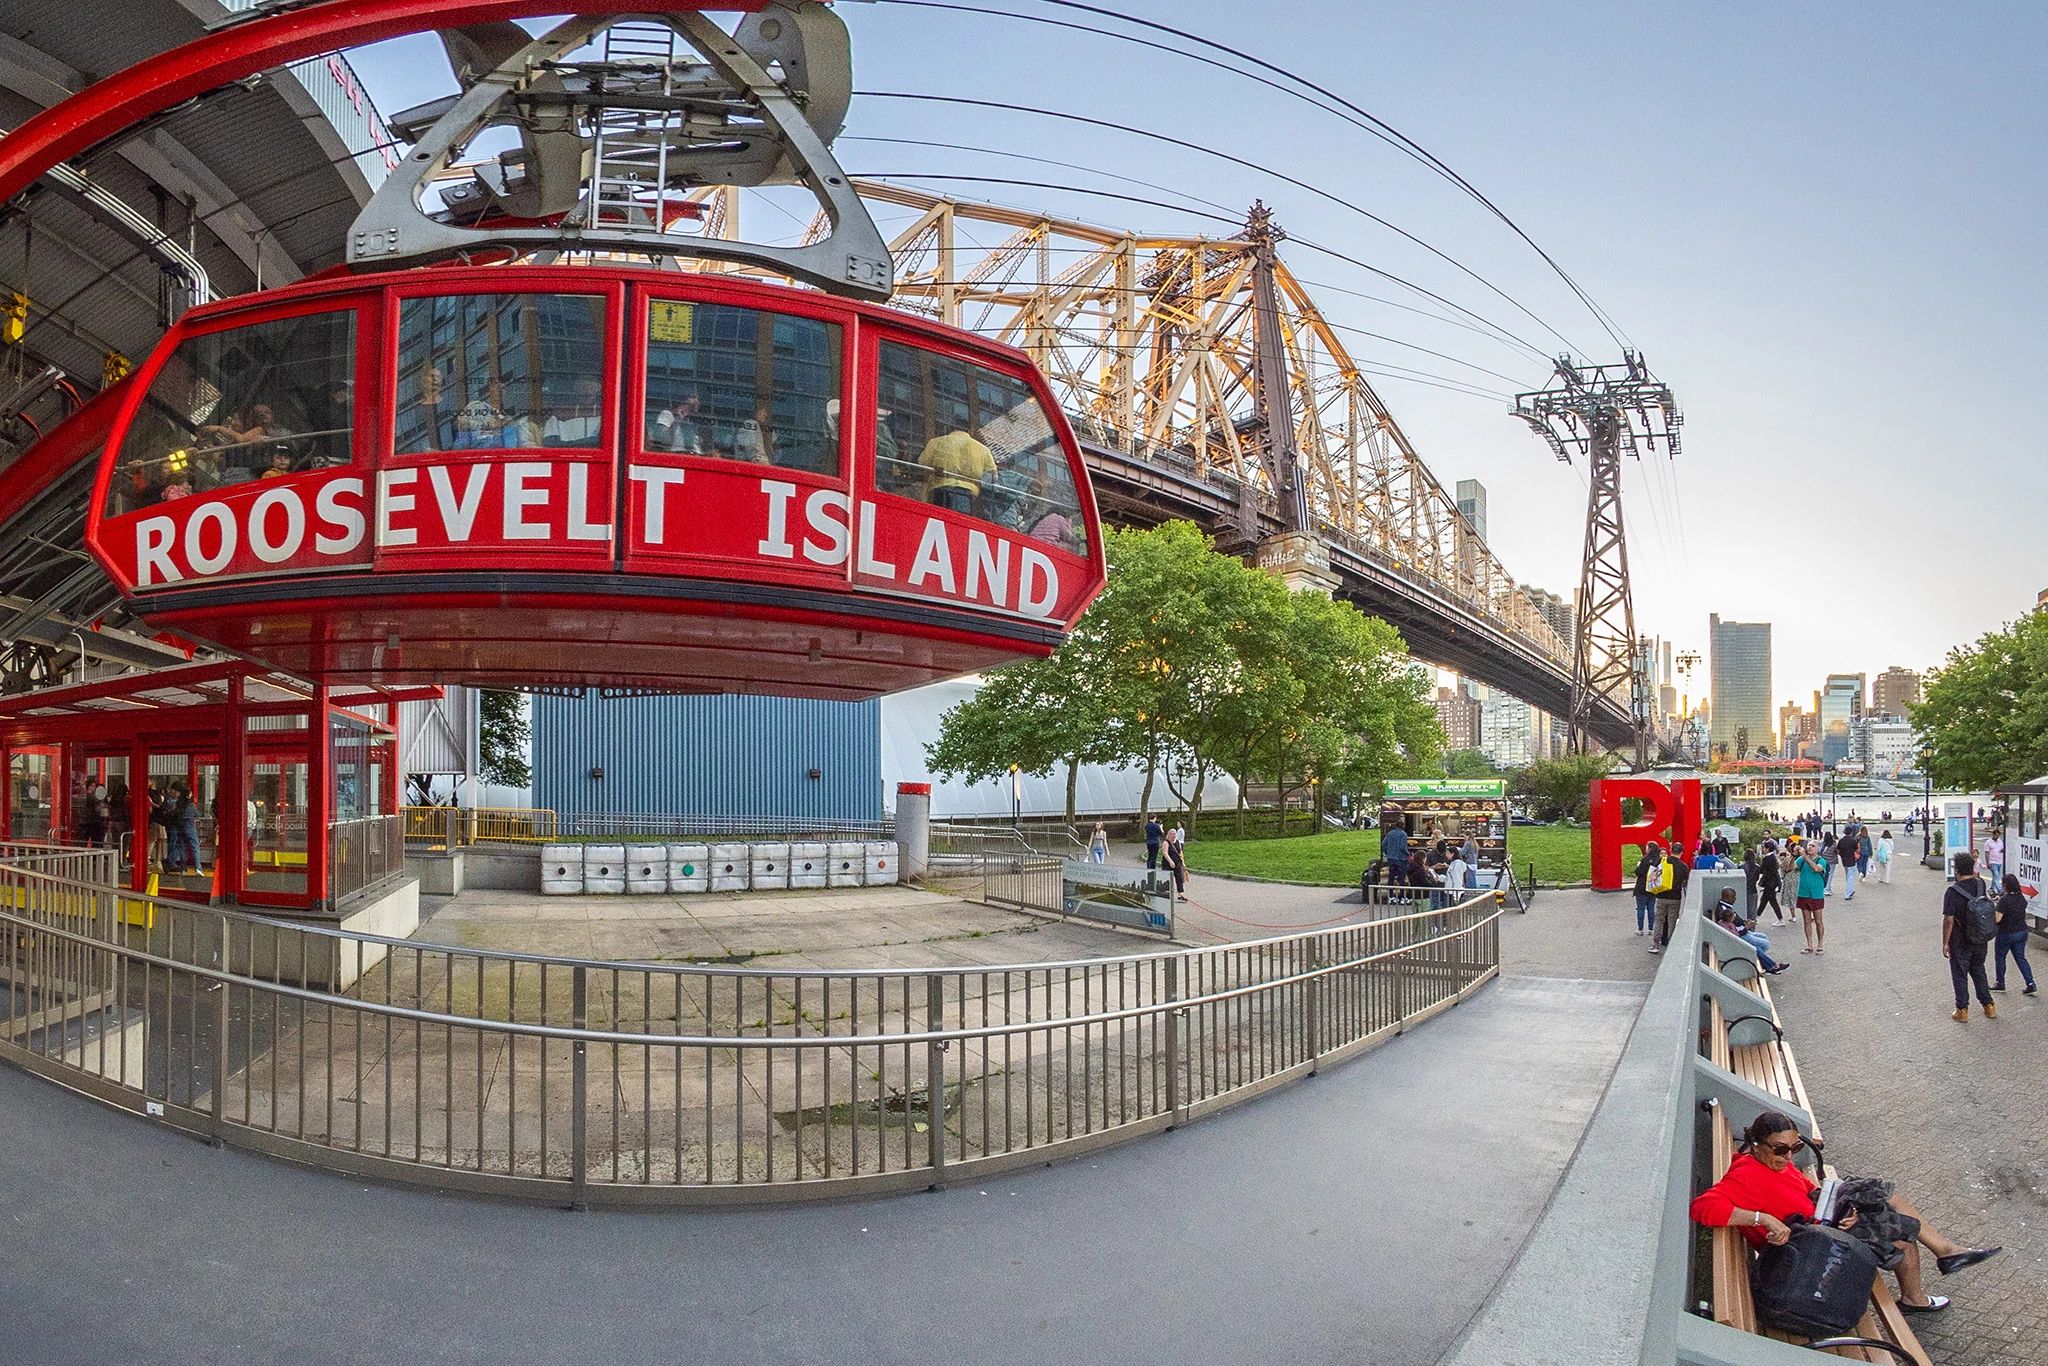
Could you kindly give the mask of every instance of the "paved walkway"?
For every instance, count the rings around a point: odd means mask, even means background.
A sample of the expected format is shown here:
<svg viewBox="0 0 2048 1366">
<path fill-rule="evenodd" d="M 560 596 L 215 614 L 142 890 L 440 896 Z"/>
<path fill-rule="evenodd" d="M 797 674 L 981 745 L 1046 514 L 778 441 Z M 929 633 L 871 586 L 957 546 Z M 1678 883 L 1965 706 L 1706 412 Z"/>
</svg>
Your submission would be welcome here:
<svg viewBox="0 0 2048 1366">
<path fill-rule="evenodd" d="M 20 1361 L 597 1361 L 1320 1362 L 1431 1363 L 1483 1300 L 1541 1211 L 1611 1072 L 1644 989 L 1639 981 L 1600 981 L 1579 972 L 1614 900 L 1556 893 L 1503 927 L 1509 976 L 1479 996 L 1368 1056 L 1189 1128 L 1048 1168 L 940 1193 L 785 1210 L 571 1214 L 363 1185 L 197 1144 L 0 1066 L 0 1188 L 9 1192 L 10 1236 L 0 1257 L 0 1339 Z M 1635 977 L 1655 960 L 1616 953 L 1613 970 Z"/>
<path fill-rule="evenodd" d="M 2040 1059 L 2048 1036 L 2048 997 L 2023 997 L 2016 972 L 1998 1001 L 2000 1018 L 1953 1022 L 1950 977 L 1937 945 L 1942 876 L 1908 863 L 1890 887 L 1861 884 L 1854 902 L 1830 899 L 1825 955 L 1802 956 L 1790 928 L 1776 935 L 1794 969 L 1772 981 L 1772 990 L 1827 1134 L 1830 1157 L 1847 1172 L 1887 1176 L 1919 1204 L 1939 1228 L 1961 1241 L 2004 1245 L 2005 1255 L 1933 1288 L 1955 1298 L 1945 1315 L 1918 1318 L 1914 1325 L 1938 1366 L 2036 1366 L 2048 1358 L 2048 1127 L 2044 1122 Z M 2048 984 L 2048 949 L 2037 936 L 2031 958 Z"/>
</svg>

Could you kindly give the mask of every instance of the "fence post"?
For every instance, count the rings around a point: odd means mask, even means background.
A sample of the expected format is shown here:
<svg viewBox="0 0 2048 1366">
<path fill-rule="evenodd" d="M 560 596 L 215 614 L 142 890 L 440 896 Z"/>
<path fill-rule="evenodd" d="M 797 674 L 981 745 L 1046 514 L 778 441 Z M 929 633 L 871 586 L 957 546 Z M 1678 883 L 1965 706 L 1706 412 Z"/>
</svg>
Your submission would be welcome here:
<svg viewBox="0 0 2048 1366">
<path fill-rule="evenodd" d="M 1319 976 L 1310 976 L 1306 982 L 1307 1048 L 1310 1063 L 1309 1075 L 1317 1075 L 1321 1052 L 1320 987 L 1323 979 Z M 1321 951 L 1320 935 L 1310 941 L 1309 968 L 1312 973 L 1326 966 Z"/>
<path fill-rule="evenodd" d="M 227 1066 L 228 1056 L 230 986 L 224 982 L 214 982 L 210 985 L 216 996 L 212 1016 L 213 1037 L 211 1050 L 212 1088 L 210 1123 L 211 1145 L 216 1148 L 224 1147 Z M 227 970 L 227 941 L 229 922 L 223 919 L 218 922 L 213 965 L 223 971 Z M 304 1079 L 299 1079 L 302 1105 Z"/>
<path fill-rule="evenodd" d="M 946 1040 L 933 1039 L 927 1042 L 927 1082 L 928 1164 L 933 1170 L 929 1190 L 944 1189 L 944 1130 L 947 1112 L 945 1093 L 945 1066 Z M 944 1028 L 944 992 L 942 978 L 936 973 L 927 975 L 927 1032 L 933 1032 Z"/>
<path fill-rule="evenodd" d="M 572 1144 L 571 1209 L 580 1211 L 586 1207 L 587 1161 L 587 1041 L 580 1035 L 587 1027 L 587 991 L 586 968 L 579 963 L 572 970 L 572 1025 L 579 1033 L 572 1046 Z"/>
<path fill-rule="evenodd" d="M 1166 1013 L 1166 1101 L 1171 1120 L 1170 1127 L 1176 1127 L 1185 1122 L 1181 1078 L 1182 1055 L 1185 1043 L 1181 1023 L 1182 1010 L 1179 1004 L 1179 954 L 1165 959 L 1167 1008 Z"/>
</svg>

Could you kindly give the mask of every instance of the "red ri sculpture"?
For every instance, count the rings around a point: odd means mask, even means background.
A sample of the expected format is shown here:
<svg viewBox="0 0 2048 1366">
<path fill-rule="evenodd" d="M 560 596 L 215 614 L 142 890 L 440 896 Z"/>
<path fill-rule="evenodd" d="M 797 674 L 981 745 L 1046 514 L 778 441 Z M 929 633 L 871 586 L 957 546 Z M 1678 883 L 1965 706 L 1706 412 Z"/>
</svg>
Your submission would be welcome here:
<svg viewBox="0 0 2048 1366">
<path fill-rule="evenodd" d="M 1641 847 L 1651 842 L 1690 853 L 1697 848 L 1703 827 L 1701 785 L 1698 779 L 1677 779 L 1669 784 L 1640 776 L 1595 780 L 1591 785 L 1591 885 L 1595 891 L 1619 891 L 1623 886 L 1623 848 L 1629 846 Z M 1623 824 L 1622 803 L 1635 798 L 1644 804 L 1643 818 L 1636 823 Z"/>
</svg>

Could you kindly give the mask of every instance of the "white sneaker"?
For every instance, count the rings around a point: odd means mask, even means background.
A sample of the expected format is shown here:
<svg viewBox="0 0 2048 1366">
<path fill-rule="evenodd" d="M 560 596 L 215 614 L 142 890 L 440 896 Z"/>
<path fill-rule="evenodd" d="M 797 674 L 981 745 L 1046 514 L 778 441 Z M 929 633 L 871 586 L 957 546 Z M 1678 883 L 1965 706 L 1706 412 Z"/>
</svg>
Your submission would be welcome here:
<svg viewBox="0 0 2048 1366">
<path fill-rule="evenodd" d="M 1648 948 L 1648 953 L 1652 955 L 1658 955 L 1661 951 L 1659 946 L 1653 944 Z"/>
</svg>

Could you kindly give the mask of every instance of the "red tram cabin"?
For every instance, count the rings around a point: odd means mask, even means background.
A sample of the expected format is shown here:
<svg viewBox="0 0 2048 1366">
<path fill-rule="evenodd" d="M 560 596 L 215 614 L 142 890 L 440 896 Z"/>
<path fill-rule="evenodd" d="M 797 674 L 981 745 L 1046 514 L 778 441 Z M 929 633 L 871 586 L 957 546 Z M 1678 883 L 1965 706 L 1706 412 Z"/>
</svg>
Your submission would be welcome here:
<svg viewBox="0 0 2048 1366">
<path fill-rule="evenodd" d="M 1104 561 L 1096 506 L 1076 441 L 1042 377 L 1025 354 L 913 316 L 820 293 L 717 275 L 619 267 L 464 266 L 323 279 L 187 313 L 139 372 L 111 423 L 87 534 L 91 551 L 148 621 L 325 684 L 575 685 L 862 698 L 1052 651 L 1102 586 Z"/>
</svg>

